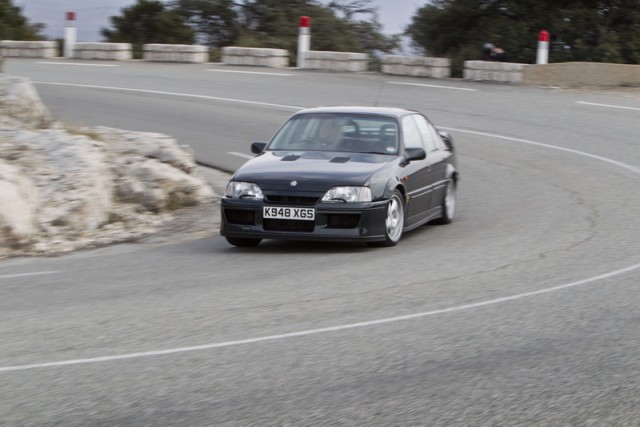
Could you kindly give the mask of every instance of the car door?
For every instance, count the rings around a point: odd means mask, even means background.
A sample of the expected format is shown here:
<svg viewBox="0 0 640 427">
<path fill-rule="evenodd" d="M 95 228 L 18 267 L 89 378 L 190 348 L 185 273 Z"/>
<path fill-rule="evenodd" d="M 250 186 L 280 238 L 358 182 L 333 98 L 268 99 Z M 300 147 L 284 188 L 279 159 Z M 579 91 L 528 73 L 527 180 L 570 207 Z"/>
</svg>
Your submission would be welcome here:
<svg viewBox="0 0 640 427">
<path fill-rule="evenodd" d="M 427 159 L 429 169 L 426 178 L 431 188 L 431 192 L 429 208 L 439 207 L 444 199 L 444 194 L 446 186 L 447 161 L 450 155 L 449 151 L 442 149 L 445 147 L 440 139 L 435 128 L 423 115 L 416 114 L 411 117 L 416 121 L 424 146 L 426 147 Z"/>
<path fill-rule="evenodd" d="M 428 155 L 424 160 L 415 160 L 404 166 L 403 171 L 404 176 L 400 177 L 404 184 L 407 192 L 406 215 L 406 221 L 408 226 L 418 221 L 426 216 L 431 204 L 432 181 L 431 174 L 431 160 Z M 421 148 L 427 151 L 419 128 L 412 114 L 401 118 L 402 136 L 402 141 L 405 149 L 410 148 Z"/>
</svg>

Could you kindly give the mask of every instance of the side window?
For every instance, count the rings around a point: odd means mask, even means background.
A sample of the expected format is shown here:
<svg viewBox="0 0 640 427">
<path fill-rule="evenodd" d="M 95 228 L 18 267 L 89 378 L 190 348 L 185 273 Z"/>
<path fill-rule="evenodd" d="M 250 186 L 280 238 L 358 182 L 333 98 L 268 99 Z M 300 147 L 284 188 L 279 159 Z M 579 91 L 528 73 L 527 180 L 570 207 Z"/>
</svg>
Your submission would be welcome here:
<svg viewBox="0 0 640 427">
<path fill-rule="evenodd" d="M 439 149 L 438 141 L 439 137 L 436 132 L 433 126 L 428 122 L 424 116 L 416 114 L 412 116 L 416 121 L 417 125 L 426 147 L 426 151 L 429 152 L 435 151 Z"/>
<path fill-rule="evenodd" d="M 405 148 L 425 148 L 423 144 L 420 136 L 420 132 L 412 116 L 407 116 L 402 119 L 402 132 L 404 144 Z"/>
</svg>

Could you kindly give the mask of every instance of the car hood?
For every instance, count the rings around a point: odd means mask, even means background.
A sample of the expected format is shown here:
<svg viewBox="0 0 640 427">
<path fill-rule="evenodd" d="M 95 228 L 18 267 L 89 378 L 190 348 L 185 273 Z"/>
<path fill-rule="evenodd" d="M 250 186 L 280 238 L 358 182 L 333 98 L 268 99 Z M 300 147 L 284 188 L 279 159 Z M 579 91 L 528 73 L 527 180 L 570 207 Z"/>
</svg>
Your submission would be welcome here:
<svg viewBox="0 0 640 427">
<path fill-rule="evenodd" d="M 372 174 L 384 167 L 396 158 L 395 156 L 372 154 L 333 152 L 315 152 L 311 151 L 301 152 L 267 151 L 246 163 L 235 173 L 233 180 L 251 182 L 258 185 L 264 190 L 284 190 L 291 191 L 294 187 L 291 182 L 295 181 L 295 191 L 324 192 L 335 185 L 364 185 Z"/>
</svg>

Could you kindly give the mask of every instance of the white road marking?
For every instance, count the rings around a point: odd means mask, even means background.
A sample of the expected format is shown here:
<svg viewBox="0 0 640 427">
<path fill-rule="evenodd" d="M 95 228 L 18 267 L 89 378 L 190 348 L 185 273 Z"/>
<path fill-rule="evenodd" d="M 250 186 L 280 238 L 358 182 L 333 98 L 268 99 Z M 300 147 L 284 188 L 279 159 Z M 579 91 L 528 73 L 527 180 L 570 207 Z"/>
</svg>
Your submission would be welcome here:
<svg viewBox="0 0 640 427">
<path fill-rule="evenodd" d="M 566 152 L 594 159 L 614 165 L 631 171 L 640 175 L 640 168 L 621 162 L 604 157 L 572 149 L 537 142 L 524 139 L 514 138 L 490 133 L 466 130 L 462 129 L 443 127 L 439 127 L 440 129 L 472 134 L 482 136 L 522 143 Z"/>
<path fill-rule="evenodd" d="M 159 356 L 229 347 L 307 336 L 325 333 L 342 331 L 422 318 L 437 315 L 462 311 L 531 297 L 587 284 L 621 275 L 640 269 L 640 263 L 628 267 L 585 279 L 566 284 L 529 292 L 467 304 L 407 315 L 341 325 L 330 327 L 311 329 L 288 333 L 258 337 L 253 338 L 162 350 L 132 353 L 81 359 L 73 359 L 55 362 L 19 365 L 0 367 L 0 373 L 36 369 L 89 364 L 147 357 Z"/>
<path fill-rule="evenodd" d="M 248 159 L 252 159 L 256 156 L 254 156 L 247 154 L 236 152 L 228 152 L 228 154 L 243 158 Z"/>
<path fill-rule="evenodd" d="M 268 107 L 272 107 L 296 110 L 300 110 L 305 107 L 269 103 L 237 99 L 211 96 L 171 92 L 117 87 L 65 83 L 36 81 L 33 83 L 40 84 L 88 88 L 95 89 L 112 90 L 128 92 L 156 94 L 163 95 L 180 97 L 204 99 L 228 102 L 254 105 Z"/>
<path fill-rule="evenodd" d="M 111 64 L 96 64 L 80 63 L 60 62 L 56 62 L 42 61 L 40 62 L 36 62 L 37 64 L 58 65 L 80 66 L 102 67 L 119 67 L 119 65 Z"/>
<path fill-rule="evenodd" d="M 22 273 L 12 274 L 0 275 L 0 279 L 16 278 L 21 277 L 35 276 L 42 275 L 57 274 L 62 272 L 60 271 L 40 271 L 42 272 Z"/>
<path fill-rule="evenodd" d="M 388 81 L 386 84 L 415 86 L 432 88 L 445 89 L 465 91 L 478 91 L 478 89 L 466 88 L 448 86 L 427 84 L 413 83 L 402 82 Z"/>
<path fill-rule="evenodd" d="M 578 104 L 594 106 L 610 108 L 623 109 L 629 110 L 640 111 L 640 108 L 614 105 L 606 104 L 594 103 L 582 101 L 576 101 Z"/>
<path fill-rule="evenodd" d="M 213 72 L 228 73 L 246 74 L 257 75 L 278 76 L 291 76 L 294 74 L 286 73 L 282 73 L 262 72 L 250 71 L 228 70 L 223 70 L 209 69 L 205 71 Z"/>
</svg>

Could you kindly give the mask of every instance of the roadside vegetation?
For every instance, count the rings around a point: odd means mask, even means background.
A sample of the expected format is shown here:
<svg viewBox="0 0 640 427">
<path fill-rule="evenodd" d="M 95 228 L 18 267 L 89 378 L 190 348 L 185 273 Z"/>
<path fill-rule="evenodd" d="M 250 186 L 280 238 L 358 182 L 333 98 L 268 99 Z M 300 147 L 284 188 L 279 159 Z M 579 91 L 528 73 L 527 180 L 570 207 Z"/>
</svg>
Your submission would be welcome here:
<svg viewBox="0 0 640 427">
<path fill-rule="evenodd" d="M 640 64 L 640 8 L 637 0 L 540 0 L 533 2 L 514 0 L 426 0 L 413 16 L 407 16 L 407 25 L 405 33 L 417 53 L 431 56 L 452 58 L 454 69 L 465 60 L 481 59 L 483 45 L 490 43 L 505 50 L 508 62 L 531 63 L 535 62 L 538 32 L 543 29 L 551 33 L 550 62 L 581 61 Z M 132 5 L 122 9 L 120 15 L 110 17 L 110 27 L 101 30 L 105 41 L 132 43 L 138 53 L 144 43 L 203 44 L 212 48 L 212 58 L 218 58 L 220 48 L 230 45 L 289 49 L 293 64 L 295 59 L 299 16 L 310 16 L 312 21 L 311 50 L 364 52 L 376 59 L 380 54 L 394 52 L 400 45 L 401 35 L 384 35 L 374 0 L 167 0 L 132 0 Z M 0 0 L 0 39 L 27 40 L 42 39 L 43 24 L 30 24 L 12 0 Z"/>
<path fill-rule="evenodd" d="M 197 43 L 207 45 L 215 52 L 225 46 L 238 46 L 288 49 L 295 63 L 299 16 L 311 17 L 313 32 L 310 49 L 337 51 L 364 52 L 374 55 L 379 52 L 390 52 L 399 46 L 400 37 L 383 35 L 376 9 L 372 6 L 373 0 L 334 0 L 327 4 L 312 0 L 292 0 L 285 2 L 278 0 L 171 0 L 163 2 L 156 0 L 138 0 L 134 5 L 122 9 L 122 15 L 110 17 L 113 29 L 103 29 L 102 33 L 107 41 L 132 43 L 138 47 L 146 43 L 173 43 L 184 44 Z"/>
<path fill-rule="evenodd" d="M 551 37 L 549 62 L 583 61 L 634 64 L 640 64 L 640 3 L 636 0 L 538 0 L 534 2 L 515 0 L 433 0 L 416 11 L 406 31 L 416 49 L 431 56 L 451 58 L 454 67 L 461 67 L 464 60 L 482 59 L 483 45 L 489 43 L 501 48 L 506 52 L 506 60 L 510 62 L 535 63 L 538 34 L 543 29 L 549 31 Z"/>
<path fill-rule="evenodd" d="M 22 14 L 21 8 L 13 4 L 12 0 L 0 0 L 0 40 L 17 40 L 26 41 L 43 40 L 44 38 L 40 33 L 44 28 L 44 24 L 31 24 Z"/>
</svg>

